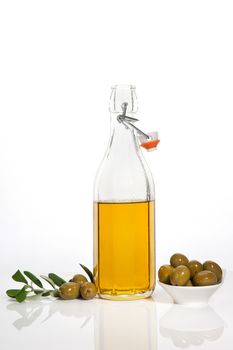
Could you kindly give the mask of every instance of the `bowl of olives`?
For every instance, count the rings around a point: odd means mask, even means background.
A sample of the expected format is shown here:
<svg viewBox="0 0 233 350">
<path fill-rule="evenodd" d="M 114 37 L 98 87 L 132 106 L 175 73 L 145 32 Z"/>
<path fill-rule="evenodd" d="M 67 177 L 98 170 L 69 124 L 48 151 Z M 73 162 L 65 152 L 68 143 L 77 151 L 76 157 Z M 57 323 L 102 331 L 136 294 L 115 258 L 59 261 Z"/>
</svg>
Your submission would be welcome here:
<svg viewBox="0 0 233 350">
<path fill-rule="evenodd" d="M 214 293 L 223 283 L 223 271 L 219 264 L 213 261 L 208 260 L 202 263 L 197 260 L 189 260 L 184 254 L 176 253 L 170 257 L 170 264 L 164 265 L 161 266 L 158 272 L 159 283 L 162 288 L 171 296 L 175 303 L 186 305 L 202 305 L 208 303 L 209 299 Z"/>
</svg>

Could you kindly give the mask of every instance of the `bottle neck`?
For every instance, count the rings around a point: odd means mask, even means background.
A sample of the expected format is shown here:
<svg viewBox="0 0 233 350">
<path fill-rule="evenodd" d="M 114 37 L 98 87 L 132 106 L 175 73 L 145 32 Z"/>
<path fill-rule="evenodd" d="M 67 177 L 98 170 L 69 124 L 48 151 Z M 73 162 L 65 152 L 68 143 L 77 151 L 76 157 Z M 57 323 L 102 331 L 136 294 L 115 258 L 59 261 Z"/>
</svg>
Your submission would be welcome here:
<svg viewBox="0 0 233 350">
<path fill-rule="evenodd" d="M 135 134 L 134 130 L 130 128 L 127 129 L 125 125 L 117 120 L 117 115 L 118 117 L 119 113 L 112 113 L 110 114 L 111 120 L 111 130 L 110 147 L 113 151 L 116 147 L 118 153 L 120 153 L 126 156 L 127 158 L 130 154 L 137 152 L 139 147 L 138 144 L 137 137 Z"/>
</svg>

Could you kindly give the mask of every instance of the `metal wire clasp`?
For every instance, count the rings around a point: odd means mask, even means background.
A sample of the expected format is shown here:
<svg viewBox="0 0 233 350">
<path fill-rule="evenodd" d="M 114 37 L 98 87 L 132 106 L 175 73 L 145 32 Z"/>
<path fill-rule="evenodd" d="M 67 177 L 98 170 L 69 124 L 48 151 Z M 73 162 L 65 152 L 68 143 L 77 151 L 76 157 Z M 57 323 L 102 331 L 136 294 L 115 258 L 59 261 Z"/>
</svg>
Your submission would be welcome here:
<svg viewBox="0 0 233 350">
<path fill-rule="evenodd" d="M 128 129 L 131 127 L 137 131 L 138 133 L 142 135 L 148 139 L 150 139 L 150 136 L 138 128 L 133 124 L 132 123 L 139 121 L 138 119 L 127 116 L 126 113 L 128 104 L 129 103 L 125 102 L 121 104 L 122 110 L 122 114 L 119 114 L 117 117 L 118 122 L 121 123 Z"/>
</svg>

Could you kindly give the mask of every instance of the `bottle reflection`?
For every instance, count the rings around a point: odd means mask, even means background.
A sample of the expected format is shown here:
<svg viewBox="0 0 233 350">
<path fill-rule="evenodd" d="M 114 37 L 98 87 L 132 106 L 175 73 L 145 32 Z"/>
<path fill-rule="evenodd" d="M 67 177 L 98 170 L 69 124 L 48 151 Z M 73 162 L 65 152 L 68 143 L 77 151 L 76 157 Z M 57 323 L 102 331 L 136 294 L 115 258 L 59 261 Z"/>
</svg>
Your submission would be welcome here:
<svg viewBox="0 0 233 350">
<path fill-rule="evenodd" d="M 170 338 L 175 346 L 182 348 L 186 348 L 190 346 L 197 346 L 202 345 L 206 341 L 215 341 L 220 338 L 223 333 L 224 327 L 224 322 L 216 312 L 209 306 L 201 308 L 192 308 L 178 305 L 174 305 L 160 320 L 159 327 L 160 333 L 163 337 Z"/>
<path fill-rule="evenodd" d="M 98 317 L 95 323 L 96 346 L 96 350 L 127 350 L 132 349 L 137 350 L 157 350 L 156 317 L 155 303 L 149 299 L 148 300 L 140 301 L 133 303 L 130 301 L 120 302 L 102 301 L 99 306 Z"/>
</svg>

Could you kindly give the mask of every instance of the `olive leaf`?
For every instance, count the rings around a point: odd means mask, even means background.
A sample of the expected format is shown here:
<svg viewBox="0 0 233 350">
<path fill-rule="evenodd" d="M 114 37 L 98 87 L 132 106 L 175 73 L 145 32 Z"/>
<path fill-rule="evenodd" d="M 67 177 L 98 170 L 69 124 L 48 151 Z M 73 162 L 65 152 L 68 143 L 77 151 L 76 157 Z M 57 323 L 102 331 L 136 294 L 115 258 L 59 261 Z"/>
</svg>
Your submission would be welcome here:
<svg viewBox="0 0 233 350">
<path fill-rule="evenodd" d="M 38 287 L 43 288 L 43 286 L 41 282 L 35 275 L 28 271 L 24 271 L 24 273 L 32 282 L 38 286 Z"/>
<path fill-rule="evenodd" d="M 87 274 L 89 277 L 92 283 L 94 283 L 94 278 L 93 274 L 87 267 L 82 264 L 79 264 Z"/>
<path fill-rule="evenodd" d="M 37 295 L 38 295 L 44 292 L 44 290 L 38 289 L 33 289 L 33 292 Z"/>
<path fill-rule="evenodd" d="M 27 296 L 27 292 L 25 290 L 25 285 L 16 295 L 15 297 L 16 299 L 19 303 L 23 302 L 26 298 Z"/>
<path fill-rule="evenodd" d="M 21 282 L 26 284 L 28 283 L 26 279 L 20 271 L 21 270 L 17 270 L 13 276 L 12 274 L 12 279 L 17 282 Z"/>
<path fill-rule="evenodd" d="M 9 297 L 13 298 L 17 297 L 16 296 L 20 291 L 20 289 L 10 289 L 6 291 L 6 293 Z"/>
<path fill-rule="evenodd" d="M 49 273 L 48 276 L 54 283 L 55 285 L 59 287 L 63 284 L 67 282 L 64 280 L 64 279 L 53 273 Z"/>
<path fill-rule="evenodd" d="M 46 281 L 55 289 L 56 289 L 56 286 L 52 279 L 46 276 L 42 275 L 40 277 Z"/>
</svg>

